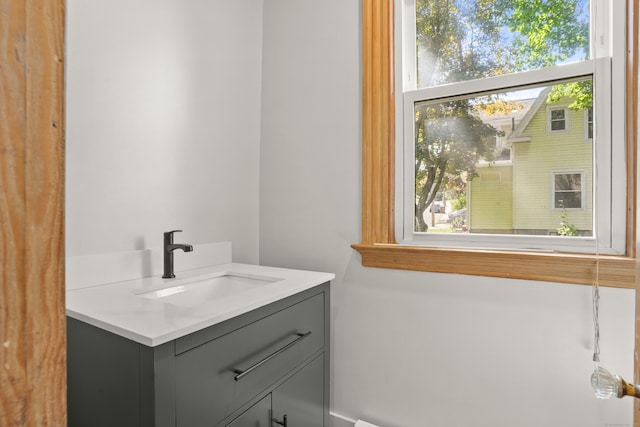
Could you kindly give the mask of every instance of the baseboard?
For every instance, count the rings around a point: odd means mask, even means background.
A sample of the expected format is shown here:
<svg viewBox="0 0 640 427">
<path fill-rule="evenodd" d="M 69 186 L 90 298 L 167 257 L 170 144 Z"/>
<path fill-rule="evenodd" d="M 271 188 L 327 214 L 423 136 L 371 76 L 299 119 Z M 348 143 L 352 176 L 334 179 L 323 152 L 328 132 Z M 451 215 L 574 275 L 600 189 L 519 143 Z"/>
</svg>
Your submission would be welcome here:
<svg viewBox="0 0 640 427">
<path fill-rule="evenodd" d="M 331 423 L 331 427 L 354 427 L 356 420 L 351 419 L 347 417 L 336 413 L 330 412 Z"/>
</svg>

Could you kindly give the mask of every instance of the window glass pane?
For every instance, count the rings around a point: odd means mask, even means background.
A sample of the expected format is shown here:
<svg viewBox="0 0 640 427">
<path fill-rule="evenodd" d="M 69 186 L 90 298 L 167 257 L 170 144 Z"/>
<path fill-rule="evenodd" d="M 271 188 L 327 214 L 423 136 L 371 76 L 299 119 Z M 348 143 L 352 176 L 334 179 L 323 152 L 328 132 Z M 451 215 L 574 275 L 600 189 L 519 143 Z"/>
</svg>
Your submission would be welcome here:
<svg viewBox="0 0 640 427">
<path fill-rule="evenodd" d="M 587 139 L 592 139 L 593 137 L 593 110 L 594 109 L 590 108 L 587 111 L 587 115 L 586 122 L 587 120 L 586 127 L 586 135 L 585 135 Z"/>
<path fill-rule="evenodd" d="M 555 174 L 555 185 L 556 191 L 577 191 L 581 190 L 581 174 L 577 173 L 572 174 Z"/>
<path fill-rule="evenodd" d="M 555 110 L 551 110 L 551 131 L 560 131 L 566 129 L 565 114 L 565 109 L 557 109 Z"/>
<path fill-rule="evenodd" d="M 555 177 L 554 205 L 556 209 L 578 209 L 582 208 L 581 189 L 582 191 L 582 175 L 579 173 L 557 173 Z"/>
<path fill-rule="evenodd" d="M 558 209 L 577 209 L 581 208 L 581 192 L 558 192 L 556 194 L 555 207 Z"/>
<path fill-rule="evenodd" d="M 542 1 L 520 0 L 416 0 L 416 42 L 417 88 L 423 88 L 437 85 L 517 72 L 588 59 L 589 55 L 589 31 L 590 13 L 588 0 L 548 0 Z"/>
<path fill-rule="evenodd" d="M 445 100 L 422 101 L 415 103 L 415 200 L 414 231 L 420 233 L 463 233 L 591 236 L 593 227 L 592 207 L 593 145 L 584 143 L 584 131 L 592 102 L 592 80 L 588 80 L 513 91 Z M 563 117 L 562 124 L 571 123 L 562 133 L 548 132 L 548 120 L 553 117 Z M 559 233 L 564 224 L 574 228 L 574 234 Z M 555 110 L 557 103 L 567 107 Z"/>
</svg>

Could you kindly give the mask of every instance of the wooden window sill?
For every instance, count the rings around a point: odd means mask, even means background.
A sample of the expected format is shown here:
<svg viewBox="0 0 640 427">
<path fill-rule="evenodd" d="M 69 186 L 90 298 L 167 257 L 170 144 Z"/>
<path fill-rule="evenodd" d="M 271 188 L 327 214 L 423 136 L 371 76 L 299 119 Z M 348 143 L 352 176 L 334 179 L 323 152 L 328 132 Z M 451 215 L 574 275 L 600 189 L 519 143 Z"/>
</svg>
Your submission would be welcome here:
<svg viewBox="0 0 640 427">
<path fill-rule="evenodd" d="M 502 251 L 452 249 L 392 244 L 355 244 L 351 246 L 361 254 L 363 266 L 407 270 L 507 278 L 557 282 L 575 284 L 592 285 L 596 276 L 596 255 Z M 599 263 L 599 286 L 635 289 L 636 276 L 636 259 L 622 256 L 606 256 L 600 255 L 598 259 Z"/>
</svg>

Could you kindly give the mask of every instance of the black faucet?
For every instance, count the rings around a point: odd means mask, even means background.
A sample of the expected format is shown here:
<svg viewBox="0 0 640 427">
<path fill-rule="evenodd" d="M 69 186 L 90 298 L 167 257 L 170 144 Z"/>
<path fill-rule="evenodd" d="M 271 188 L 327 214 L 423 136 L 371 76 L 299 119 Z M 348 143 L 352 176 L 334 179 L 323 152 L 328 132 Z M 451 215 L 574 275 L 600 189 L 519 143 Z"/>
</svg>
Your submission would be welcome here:
<svg viewBox="0 0 640 427">
<path fill-rule="evenodd" d="M 189 244 L 173 244 L 173 233 L 178 232 L 182 232 L 182 230 L 172 230 L 174 231 L 164 232 L 164 273 L 162 278 L 175 278 L 174 269 L 174 256 L 173 251 L 177 249 L 181 249 L 185 252 L 189 252 L 193 251 L 193 246 Z"/>
</svg>

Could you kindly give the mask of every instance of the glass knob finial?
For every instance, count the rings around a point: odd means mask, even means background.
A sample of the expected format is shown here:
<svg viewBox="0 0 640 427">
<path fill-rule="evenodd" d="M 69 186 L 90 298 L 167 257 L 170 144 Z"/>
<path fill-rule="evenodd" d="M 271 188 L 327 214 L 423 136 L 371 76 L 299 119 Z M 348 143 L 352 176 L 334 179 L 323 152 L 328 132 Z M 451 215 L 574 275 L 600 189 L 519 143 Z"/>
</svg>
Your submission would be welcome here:
<svg viewBox="0 0 640 427">
<path fill-rule="evenodd" d="M 613 397 L 621 397 L 620 393 L 621 389 L 620 380 L 617 376 L 612 375 L 609 371 L 597 365 L 591 377 L 591 383 L 595 392 L 595 396 L 600 399 L 609 399 Z"/>
</svg>

